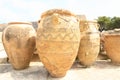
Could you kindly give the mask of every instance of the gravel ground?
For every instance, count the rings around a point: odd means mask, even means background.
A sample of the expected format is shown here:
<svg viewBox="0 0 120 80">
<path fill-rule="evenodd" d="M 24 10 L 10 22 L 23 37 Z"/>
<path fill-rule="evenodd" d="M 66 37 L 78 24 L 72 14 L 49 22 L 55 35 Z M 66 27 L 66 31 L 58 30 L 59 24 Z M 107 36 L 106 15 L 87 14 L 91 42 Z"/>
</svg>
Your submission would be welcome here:
<svg viewBox="0 0 120 80">
<path fill-rule="evenodd" d="M 65 77 L 59 78 L 52 78 L 41 62 L 32 62 L 30 63 L 30 67 L 26 69 L 22 70 L 15 70 L 13 69 L 11 64 L 9 63 L 4 63 L 0 64 L 0 80 L 120 80 L 120 66 L 116 66 L 112 64 L 109 60 L 98 60 L 100 61 L 96 61 L 95 64 L 94 64 L 90 67 L 89 68 L 85 68 L 82 66 L 77 62 L 74 63 L 72 67 L 67 73 Z M 1 59 L 5 58 L 5 60 L 7 56 L 4 50 L 3 46 L 1 42 L 1 39 L 0 41 L 0 59 Z"/>
<path fill-rule="evenodd" d="M 40 62 L 32 62 L 30 63 L 30 67 L 26 69 L 22 70 L 14 70 L 11 65 L 12 64 L 0 64 L 0 80 L 120 80 L 120 67 L 118 66 L 116 66 L 110 63 L 110 61 L 107 61 L 104 60 L 100 61 L 96 61 L 96 63 L 90 67 L 89 68 L 85 68 L 80 65 L 78 64 L 80 63 L 75 62 L 72 67 L 67 73 L 65 77 L 59 78 L 52 78 L 45 68 L 44 67 L 42 63 Z"/>
</svg>

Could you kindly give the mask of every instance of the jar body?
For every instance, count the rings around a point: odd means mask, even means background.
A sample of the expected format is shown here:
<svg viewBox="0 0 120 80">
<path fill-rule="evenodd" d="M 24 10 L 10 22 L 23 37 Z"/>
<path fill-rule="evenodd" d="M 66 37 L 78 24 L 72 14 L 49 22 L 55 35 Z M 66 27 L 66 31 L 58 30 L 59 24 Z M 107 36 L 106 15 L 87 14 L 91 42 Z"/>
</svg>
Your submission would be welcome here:
<svg viewBox="0 0 120 80">
<path fill-rule="evenodd" d="M 12 22 L 14 23 L 9 23 L 7 27 L 3 32 L 2 39 L 4 47 L 10 61 L 10 62 L 12 65 L 14 69 L 23 69 L 28 67 L 30 62 L 30 60 L 34 51 L 35 45 L 35 41 L 36 33 L 34 29 L 30 23 L 18 22 Z"/>
<path fill-rule="evenodd" d="M 107 33 L 107 31 L 104 35 L 104 46 L 107 56 L 111 59 L 112 63 L 117 64 L 115 65 L 120 65 L 120 48 L 119 50 L 120 44 L 120 33 L 119 35 L 120 31 L 116 32 L 116 30 L 114 33 L 114 29 L 113 31 L 110 32 L 112 33 Z M 109 31 L 108 30 L 108 32 L 109 32 Z"/>
<path fill-rule="evenodd" d="M 70 69 L 77 55 L 77 53 L 79 46 L 80 38 L 79 23 L 74 16 L 67 16 L 63 14 L 64 15 L 59 14 L 59 11 L 61 14 L 61 11 L 58 10 L 58 11 L 50 15 L 48 15 L 42 18 L 40 22 L 39 24 L 38 22 L 38 28 L 37 33 L 36 44 L 40 58 L 40 59 L 43 63 L 51 75 L 51 76 L 56 77 L 60 77 L 65 76 L 66 72 Z"/>
<path fill-rule="evenodd" d="M 97 23 L 89 22 L 84 22 L 81 27 L 80 30 L 81 28 L 80 32 L 81 30 L 81 36 L 82 34 L 80 45 L 78 54 L 78 58 L 81 64 L 85 66 L 89 66 L 93 64 L 96 60 L 99 53 L 100 45 L 100 35 L 97 29 Z"/>
</svg>

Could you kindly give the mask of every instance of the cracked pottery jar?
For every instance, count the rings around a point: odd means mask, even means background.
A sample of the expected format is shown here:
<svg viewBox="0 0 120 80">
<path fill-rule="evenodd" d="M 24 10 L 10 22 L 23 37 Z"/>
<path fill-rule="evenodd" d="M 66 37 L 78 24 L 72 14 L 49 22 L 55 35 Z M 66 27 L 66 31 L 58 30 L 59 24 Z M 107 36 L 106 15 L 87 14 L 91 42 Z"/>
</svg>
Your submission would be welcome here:
<svg viewBox="0 0 120 80">
<path fill-rule="evenodd" d="M 107 56 L 111 59 L 112 63 L 116 65 L 120 65 L 120 48 L 119 50 L 120 44 L 120 29 L 115 29 L 113 30 L 105 31 L 103 35 L 104 39 L 104 46 Z"/>
<path fill-rule="evenodd" d="M 96 60 L 99 53 L 100 47 L 100 35 L 98 30 L 98 26 L 97 22 L 93 21 L 80 21 L 80 26 L 81 38 L 80 45 L 78 53 L 78 58 L 80 62 L 80 64 L 81 64 L 86 67 L 88 67 L 92 65 Z"/>
<path fill-rule="evenodd" d="M 9 22 L 7 27 L 3 32 L 2 37 L 3 45 L 7 54 L 11 64 L 12 64 L 13 68 L 17 70 L 27 68 L 29 65 L 31 57 L 32 57 L 35 46 L 35 41 L 36 33 L 33 27 L 32 28 L 32 24 L 27 22 L 11 22 L 10 24 Z"/>
<path fill-rule="evenodd" d="M 79 46 L 80 39 L 79 22 L 75 16 L 75 15 L 70 12 L 66 10 L 58 9 L 52 9 L 47 11 L 42 14 L 41 19 L 38 23 L 37 36 L 36 40 L 36 44 L 40 58 L 40 59 L 45 66 L 48 71 L 51 75 L 53 77 L 62 77 L 66 75 L 66 73 L 71 67 L 77 55 L 78 50 Z"/>
</svg>

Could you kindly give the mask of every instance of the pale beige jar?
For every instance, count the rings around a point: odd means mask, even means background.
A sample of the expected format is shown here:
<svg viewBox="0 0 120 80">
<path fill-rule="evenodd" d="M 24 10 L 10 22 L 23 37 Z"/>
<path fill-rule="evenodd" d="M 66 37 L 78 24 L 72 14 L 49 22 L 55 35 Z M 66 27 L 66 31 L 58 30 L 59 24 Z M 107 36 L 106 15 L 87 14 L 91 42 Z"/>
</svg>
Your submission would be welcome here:
<svg viewBox="0 0 120 80">
<path fill-rule="evenodd" d="M 78 53 L 78 58 L 81 64 L 87 67 L 91 66 L 96 60 L 100 50 L 100 34 L 98 30 L 98 26 L 97 22 L 93 21 L 80 21 L 80 26 L 81 38 L 80 45 Z"/>
<path fill-rule="evenodd" d="M 78 50 L 80 41 L 80 37 L 79 22 L 75 16 L 70 12 L 66 10 L 56 9 L 52 9 L 54 10 L 49 10 L 42 14 L 42 16 L 40 22 L 38 23 L 37 36 L 36 40 L 36 44 L 40 58 L 40 59 L 45 66 L 48 71 L 51 75 L 53 77 L 62 77 L 66 75 L 66 73 L 71 67 L 77 55 Z"/>
<path fill-rule="evenodd" d="M 27 22 L 11 22 L 10 24 L 9 22 L 7 27 L 3 32 L 2 39 L 4 47 L 10 61 L 10 62 L 12 65 L 14 69 L 23 69 L 28 67 L 30 62 L 31 57 L 32 57 L 35 46 L 35 41 L 36 33 L 33 27 L 32 28 L 32 24 Z"/>
</svg>

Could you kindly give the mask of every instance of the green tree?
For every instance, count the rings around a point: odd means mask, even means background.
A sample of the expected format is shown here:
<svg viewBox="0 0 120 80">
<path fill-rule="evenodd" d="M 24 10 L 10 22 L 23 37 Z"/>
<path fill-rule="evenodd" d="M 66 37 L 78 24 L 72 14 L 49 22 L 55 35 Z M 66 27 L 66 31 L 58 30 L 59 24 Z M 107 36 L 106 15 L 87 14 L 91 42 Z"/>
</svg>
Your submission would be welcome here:
<svg viewBox="0 0 120 80">
<path fill-rule="evenodd" d="M 109 28 L 109 26 L 111 22 L 111 18 L 110 17 L 102 16 L 100 17 L 98 17 L 97 22 L 98 22 L 100 26 L 99 30 L 101 31 L 110 29 Z"/>
<path fill-rule="evenodd" d="M 111 18 L 111 23 L 109 25 L 109 29 L 111 29 L 120 28 L 120 17 L 115 17 Z"/>
</svg>

